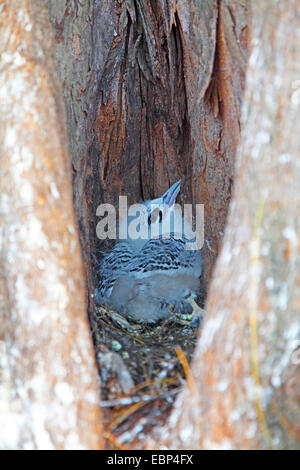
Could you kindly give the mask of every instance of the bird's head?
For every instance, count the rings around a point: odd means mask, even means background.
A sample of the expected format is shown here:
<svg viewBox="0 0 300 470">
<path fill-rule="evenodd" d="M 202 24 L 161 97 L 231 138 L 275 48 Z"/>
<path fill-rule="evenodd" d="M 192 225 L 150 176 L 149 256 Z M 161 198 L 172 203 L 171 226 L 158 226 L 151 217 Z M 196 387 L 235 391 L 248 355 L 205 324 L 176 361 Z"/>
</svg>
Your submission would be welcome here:
<svg viewBox="0 0 300 470">
<path fill-rule="evenodd" d="M 173 215 L 176 198 L 180 190 L 181 180 L 179 180 L 170 187 L 161 197 L 151 200 L 145 201 L 144 204 L 146 209 L 144 217 L 144 223 L 148 225 L 148 232 L 151 237 L 155 237 L 161 235 L 163 235 L 167 233 L 174 232 L 174 217 Z"/>
<path fill-rule="evenodd" d="M 177 232 L 182 230 L 181 226 L 176 230 L 174 229 L 175 225 L 182 225 L 182 219 L 181 215 L 177 218 L 179 222 L 175 222 L 176 217 L 175 204 L 176 198 L 180 190 L 181 179 L 174 184 L 160 197 L 155 199 L 144 201 L 138 204 L 134 204 L 129 207 L 126 219 L 120 219 L 119 233 L 127 233 L 127 242 L 135 242 L 139 247 L 144 245 L 145 241 L 151 238 L 156 238 L 162 235 L 170 234 L 172 232 Z"/>
</svg>

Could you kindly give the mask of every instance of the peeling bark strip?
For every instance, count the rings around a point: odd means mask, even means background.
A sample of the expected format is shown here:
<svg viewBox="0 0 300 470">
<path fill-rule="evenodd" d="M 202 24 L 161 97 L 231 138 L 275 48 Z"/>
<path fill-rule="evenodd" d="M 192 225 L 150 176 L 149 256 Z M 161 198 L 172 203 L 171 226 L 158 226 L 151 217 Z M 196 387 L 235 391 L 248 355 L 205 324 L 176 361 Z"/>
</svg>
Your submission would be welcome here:
<svg viewBox="0 0 300 470">
<path fill-rule="evenodd" d="M 163 445 L 172 448 L 299 448 L 299 424 L 300 420 L 299 401 L 299 356 L 295 352 L 300 340 L 299 312 L 300 308 L 300 205 L 299 182 L 300 178 L 299 149 L 300 122 L 299 118 L 300 102 L 297 90 L 300 74 L 300 45 L 298 36 L 300 17 L 298 1 L 292 0 L 288 3 L 254 0 L 252 34 L 243 119 L 242 144 L 238 153 L 236 185 L 224 242 L 210 289 L 207 313 L 192 369 L 197 389 L 196 393 L 186 387 L 178 399 L 167 427 L 163 429 Z M 223 19 L 228 18 L 229 24 L 218 31 L 221 39 L 228 28 L 236 27 L 223 11 Z M 230 48 L 232 57 L 237 53 Z M 227 45 L 221 40 L 222 49 Z"/>
<path fill-rule="evenodd" d="M 52 31 L 44 1 L 13 1 L 1 3 L 0 46 L 2 53 L 0 76 L 0 151 L 1 165 L 0 190 L 1 250 L 0 297 L 2 316 L 0 335 L 0 365 L 1 369 L 0 396 L 0 447 L 8 448 L 45 449 L 98 448 L 102 445 L 101 418 L 99 407 L 99 394 L 94 356 L 86 314 L 82 265 L 72 205 L 70 173 L 67 141 L 61 92 L 54 70 Z"/>
</svg>

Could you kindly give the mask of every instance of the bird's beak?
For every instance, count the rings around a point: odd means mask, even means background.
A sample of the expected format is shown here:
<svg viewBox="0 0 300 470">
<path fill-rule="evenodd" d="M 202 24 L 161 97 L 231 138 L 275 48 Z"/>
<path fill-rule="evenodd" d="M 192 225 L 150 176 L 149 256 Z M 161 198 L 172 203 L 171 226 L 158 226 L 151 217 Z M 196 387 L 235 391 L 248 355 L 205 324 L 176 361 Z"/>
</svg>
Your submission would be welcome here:
<svg viewBox="0 0 300 470">
<path fill-rule="evenodd" d="M 166 204 L 171 208 L 175 202 L 177 196 L 180 190 L 181 180 L 181 179 L 178 181 L 169 188 L 166 193 L 162 196 L 163 204 Z"/>
</svg>

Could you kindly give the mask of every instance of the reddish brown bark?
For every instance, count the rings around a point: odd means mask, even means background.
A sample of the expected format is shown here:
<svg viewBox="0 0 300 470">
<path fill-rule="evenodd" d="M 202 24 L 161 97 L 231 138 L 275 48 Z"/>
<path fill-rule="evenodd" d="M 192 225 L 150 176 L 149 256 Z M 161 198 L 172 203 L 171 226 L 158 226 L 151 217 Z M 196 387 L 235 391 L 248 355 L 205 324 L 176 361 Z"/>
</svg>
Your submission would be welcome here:
<svg viewBox="0 0 300 470">
<path fill-rule="evenodd" d="M 33 448 L 38 449 L 101 448 L 102 436 L 98 381 L 86 310 L 82 263 L 72 204 L 69 156 L 61 89 L 55 72 L 52 31 L 44 2 L 13 1 L 1 2 L 0 47 L 2 54 L 0 81 L 0 147 L 1 169 L 0 185 L 1 203 L 1 254 L 0 297 L 2 314 L 0 335 L 1 383 L 0 438 L 1 448 Z"/>
<path fill-rule="evenodd" d="M 299 445 L 299 354 L 294 351 L 299 344 L 300 268 L 299 180 L 300 176 L 299 157 L 299 95 L 297 85 L 300 74 L 300 48 L 297 34 L 300 22 L 298 2 L 294 0 L 287 4 L 253 1 L 253 14 L 251 44 L 245 99 L 242 144 L 238 152 L 235 190 L 223 246 L 209 291 L 207 314 L 196 351 L 192 371 L 196 387 L 195 391 L 186 387 L 178 399 L 168 424 L 161 436 L 168 436 L 158 443 L 173 448 L 294 448 Z"/>
</svg>

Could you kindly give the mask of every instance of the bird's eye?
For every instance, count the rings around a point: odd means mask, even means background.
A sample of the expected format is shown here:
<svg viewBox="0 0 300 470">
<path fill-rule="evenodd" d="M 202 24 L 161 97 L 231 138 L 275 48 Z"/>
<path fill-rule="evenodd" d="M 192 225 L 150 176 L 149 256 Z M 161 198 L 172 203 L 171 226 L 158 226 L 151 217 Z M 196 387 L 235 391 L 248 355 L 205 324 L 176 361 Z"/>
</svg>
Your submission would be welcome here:
<svg viewBox="0 0 300 470">
<path fill-rule="evenodd" d="M 151 214 L 149 214 L 148 219 L 148 224 L 150 227 L 150 225 L 159 221 L 159 224 L 162 220 L 163 214 L 161 210 L 158 210 L 157 208 L 153 210 Z"/>
</svg>

